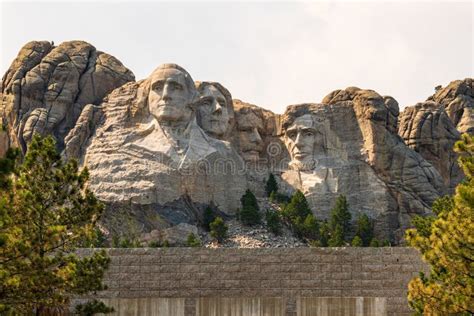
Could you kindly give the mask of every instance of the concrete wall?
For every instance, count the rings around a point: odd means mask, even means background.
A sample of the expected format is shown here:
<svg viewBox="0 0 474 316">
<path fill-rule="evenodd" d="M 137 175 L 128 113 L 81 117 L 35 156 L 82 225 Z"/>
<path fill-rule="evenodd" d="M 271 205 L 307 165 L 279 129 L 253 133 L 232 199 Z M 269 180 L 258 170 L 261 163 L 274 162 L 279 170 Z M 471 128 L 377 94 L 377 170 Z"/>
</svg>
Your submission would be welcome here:
<svg viewBox="0 0 474 316">
<path fill-rule="evenodd" d="M 410 248 L 396 247 L 388 248 L 297 248 L 251 249 L 160 248 L 108 249 L 112 261 L 106 277 L 107 290 L 97 296 L 115 307 L 119 315 L 239 316 L 253 315 L 257 316 L 272 315 L 292 316 L 337 315 L 411 315 L 406 299 L 407 285 L 410 279 L 421 271 L 428 271 L 417 251 Z M 85 255 L 89 250 L 81 250 Z"/>
</svg>

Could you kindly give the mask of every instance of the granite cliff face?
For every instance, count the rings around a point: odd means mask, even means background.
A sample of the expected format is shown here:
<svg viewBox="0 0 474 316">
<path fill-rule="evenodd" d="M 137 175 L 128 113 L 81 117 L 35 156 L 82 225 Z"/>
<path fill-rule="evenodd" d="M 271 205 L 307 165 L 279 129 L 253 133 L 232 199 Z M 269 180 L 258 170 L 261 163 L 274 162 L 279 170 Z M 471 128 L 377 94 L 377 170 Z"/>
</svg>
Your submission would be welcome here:
<svg viewBox="0 0 474 316">
<path fill-rule="evenodd" d="M 18 146 L 24 150 L 33 133 L 53 134 L 65 158 L 75 158 L 89 168 L 91 176 L 89 186 L 107 206 L 104 225 L 115 234 L 126 232 L 145 237 L 177 234 L 184 229 L 191 232 L 201 222 L 204 208 L 210 206 L 224 217 L 230 218 L 236 215 L 242 194 L 249 188 L 259 197 L 263 199 L 265 182 L 271 172 L 276 175 L 282 192 L 288 195 L 300 189 L 307 198 L 314 214 L 319 218 L 327 219 L 338 195 L 346 194 L 354 220 L 359 213 L 365 213 L 375 220 L 376 235 L 394 242 L 400 241 L 414 214 L 429 215 L 432 202 L 439 196 L 450 192 L 463 177 L 456 165 L 452 146 L 462 132 L 472 132 L 473 89 L 471 79 L 453 82 L 445 88 L 439 88 L 429 100 L 399 112 L 399 106 L 394 98 L 354 87 L 333 91 L 319 103 L 292 105 L 281 115 L 233 98 L 230 91 L 217 82 L 195 82 L 186 70 L 175 64 L 162 64 L 146 79 L 135 82 L 132 73 L 113 57 L 98 51 L 89 44 L 75 40 L 53 47 L 49 42 L 30 42 L 23 48 L 3 78 L 0 112 L 4 131 L 0 131 L 0 155 L 10 146 Z"/>
</svg>

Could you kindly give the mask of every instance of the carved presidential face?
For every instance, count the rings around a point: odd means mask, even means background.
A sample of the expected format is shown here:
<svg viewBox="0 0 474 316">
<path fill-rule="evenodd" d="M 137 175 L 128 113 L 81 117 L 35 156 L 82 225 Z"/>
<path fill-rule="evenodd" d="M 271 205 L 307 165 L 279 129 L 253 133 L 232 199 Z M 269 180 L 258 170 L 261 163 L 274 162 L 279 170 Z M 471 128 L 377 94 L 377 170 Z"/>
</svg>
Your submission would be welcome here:
<svg viewBox="0 0 474 316">
<path fill-rule="evenodd" d="M 201 127 L 208 133 L 217 137 L 222 137 L 229 127 L 229 123 L 230 117 L 225 96 L 215 87 L 211 85 L 207 85 L 201 92 L 202 99 L 198 107 Z"/>
<path fill-rule="evenodd" d="M 296 119 L 285 131 L 285 143 L 291 155 L 292 163 L 296 164 L 301 167 L 297 169 L 306 169 L 311 167 L 314 163 L 314 149 L 317 133 L 314 122 L 310 114 L 306 114 Z"/>
<path fill-rule="evenodd" d="M 264 148 L 264 143 L 261 136 L 261 132 L 264 128 L 264 123 L 262 119 L 251 111 L 246 113 L 236 115 L 237 119 L 239 138 L 239 142 L 241 154 L 245 161 L 250 161 L 254 162 L 258 160 Z"/>
<path fill-rule="evenodd" d="M 193 91 L 190 91 L 186 82 L 186 75 L 178 69 L 168 68 L 159 69 L 152 74 L 151 81 L 150 92 L 148 97 L 149 111 L 159 122 L 174 121 L 185 121 L 189 120 L 192 114 L 192 110 L 189 108 L 189 104 L 193 101 Z"/>
</svg>

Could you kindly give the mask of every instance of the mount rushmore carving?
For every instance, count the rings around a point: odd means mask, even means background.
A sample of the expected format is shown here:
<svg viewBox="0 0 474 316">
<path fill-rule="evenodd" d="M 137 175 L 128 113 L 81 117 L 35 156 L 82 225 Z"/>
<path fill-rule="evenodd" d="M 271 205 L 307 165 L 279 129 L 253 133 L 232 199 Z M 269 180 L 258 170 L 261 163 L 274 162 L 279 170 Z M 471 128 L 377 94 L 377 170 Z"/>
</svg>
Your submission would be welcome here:
<svg viewBox="0 0 474 316">
<path fill-rule="evenodd" d="M 474 91 L 472 79 L 454 81 L 445 88 L 439 88 L 430 99 L 400 112 L 398 104 L 394 98 L 354 87 L 333 91 L 319 103 L 291 105 L 280 115 L 236 99 L 224 86 L 215 82 L 195 82 L 186 70 L 175 64 L 160 65 L 147 79 L 135 81 L 133 73 L 112 56 L 98 51 L 88 43 L 73 40 L 55 47 L 47 42 L 31 42 L 24 46 L 2 79 L 0 118 L 3 129 L 0 133 L 0 156 L 11 146 L 20 147 L 24 152 L 33 133 L 54 135 L 65 159 L 75 158 L 88 167 L 91 175 L 89 186 L 107 206 L 104 225 L 112 230 L 134 230 L 141 234 L 183 223 L 195 224 L 201 221 L 203 209 L 210 205 L 224 216 L 234 216 L 239 208 L 241 195 L 249 188 L 258 196 L 264 197 L 264 183 L 271 172 L 277 177 L 282 193 L 289 194 L 299 189 L 304 193 L 314 214 L 319 218 L 326 218 L 338 195 L 345 194 L 354 218 L 362 211 L 374 219 L 378 237 L 399 241 L 413 214 L 428 214 L 432 203 L 437 197 L 449 193 L 462 178 L 452 147 L 462 132 L 473 132 Z"/>
</svg>

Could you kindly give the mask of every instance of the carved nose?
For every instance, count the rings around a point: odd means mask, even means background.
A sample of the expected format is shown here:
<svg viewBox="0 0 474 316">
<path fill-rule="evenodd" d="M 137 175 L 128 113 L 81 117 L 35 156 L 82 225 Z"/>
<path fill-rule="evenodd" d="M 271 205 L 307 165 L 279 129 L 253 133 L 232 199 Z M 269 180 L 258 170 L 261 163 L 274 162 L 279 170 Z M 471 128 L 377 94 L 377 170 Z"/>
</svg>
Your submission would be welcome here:
<svg viewBox="0 0 474 316">
<path fill-rule="evenodd" d="M 215 103 L 214 101 L 214 109 L 213 113 L 220 113 L 218 114 L 222 113 L 222 107 L 220 103 L 216 101 Z"/>
<path fill-rule="evenodd" d="M 164 101 L 168 101 L 171 100 L 171 96 L 169 95 L 168 86 L 166 83 L 163 88 L 162 98 Z"/>
<path fill-rule="evenodd" d="M 252 141 L 253 141 L 257 143 L 263 142 L 262 141 L 261 137 L 257 129 L 255 127 L 252 134 Z"/>
</svg>

